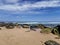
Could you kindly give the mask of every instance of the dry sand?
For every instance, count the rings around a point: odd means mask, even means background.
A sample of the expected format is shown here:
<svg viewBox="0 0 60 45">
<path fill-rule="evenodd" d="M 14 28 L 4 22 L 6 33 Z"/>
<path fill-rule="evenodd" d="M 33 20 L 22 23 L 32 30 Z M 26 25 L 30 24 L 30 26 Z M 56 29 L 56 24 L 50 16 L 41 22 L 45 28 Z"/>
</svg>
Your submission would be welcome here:
<svg viewBox="0 0 60 45">
<path fill-rule="evenodd" d="M 2 28 L 2 30 L 0 30 L 0 45 L 43 45 L 44 42 L 48 40 L 53 40 L 58 42 L 59 43 L 60 43 L 60 39 L 55 39 L 56 35 L 50 34 L 42 34 L 38 31 L 40 30 L 36 31 L 25 32 L 30 29 L 22 29 L 24 28 L 17 29 L 19 28 L 10 29 Z"/>
</svg>

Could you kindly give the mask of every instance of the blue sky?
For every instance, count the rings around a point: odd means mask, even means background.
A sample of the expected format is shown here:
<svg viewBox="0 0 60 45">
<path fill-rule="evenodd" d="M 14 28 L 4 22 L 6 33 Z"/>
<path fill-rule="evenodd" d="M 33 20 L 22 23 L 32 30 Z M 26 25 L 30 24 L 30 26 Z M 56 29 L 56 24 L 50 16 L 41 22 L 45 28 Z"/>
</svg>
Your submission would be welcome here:
<svg viewBox="0 0 60 45">
<path fill-rule="evenodd" d="M 60 0 L 0 0 L 0 21 L 60 21 Z"/>
</svg>

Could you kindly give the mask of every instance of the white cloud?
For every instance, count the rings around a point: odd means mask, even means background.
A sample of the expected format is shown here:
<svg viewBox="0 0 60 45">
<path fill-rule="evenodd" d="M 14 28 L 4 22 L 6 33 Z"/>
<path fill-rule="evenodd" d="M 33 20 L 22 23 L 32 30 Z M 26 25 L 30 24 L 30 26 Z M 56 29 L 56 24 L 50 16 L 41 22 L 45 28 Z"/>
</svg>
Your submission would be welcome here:
<svg viewBox="0 0 60 45">
<path fill-rule="evenodd" d="M 17 3 L 18 5 L 15 4 L 13 5 L 8 4 L 10 5 L 2 5 L 1 4 L 0 9 L 11 11 L 26 11 L 31 10 L 36 8 L 40 8 L 53 7 L 60 7 L 60 3 L 59 5 L 60 0 L 54 1 L 55 0 L 51 1 L 42 1 L 31 4 L 32 3 L 27 3 L 20 5 Z M 11 3 L 16 2 L 19 0 L 11 0 L 13 1 L 9 0 L 11 1 L 5 0 L 8 2 L 13 2 Z"/>
<path fill-rule="evenodd" d="M 37 2 L 33 4 L 32 3 L 32 7 L 41 8 L 52 7 L 56 7 L 60 6 L 59 2 L 60 2 L 60 1 L 43 1 L 41 2 Z"/>
<path fill-rule="evenodd" d="M 21 6 L 13 5 L 2 5 L 1 7 L 0 5 L 0 9 L 11 11 L 16 11 L 19 10 L 17 11 L 22 10 L 20 11 L 27 10 Z"/>
</svg>

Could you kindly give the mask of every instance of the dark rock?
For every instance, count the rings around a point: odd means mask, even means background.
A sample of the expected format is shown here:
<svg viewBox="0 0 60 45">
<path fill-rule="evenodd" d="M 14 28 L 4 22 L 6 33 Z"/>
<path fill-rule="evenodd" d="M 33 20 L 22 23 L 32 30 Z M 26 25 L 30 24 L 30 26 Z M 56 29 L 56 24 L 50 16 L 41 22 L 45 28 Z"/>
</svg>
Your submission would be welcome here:
<svg viewBox="0 0 60 45">
<path fill-rule="evenodd" d="M 60 44 L 54 41 L 50 40 L 47 41 L 43 44 L 48 45 L 60 45 Z"/>
</svg>

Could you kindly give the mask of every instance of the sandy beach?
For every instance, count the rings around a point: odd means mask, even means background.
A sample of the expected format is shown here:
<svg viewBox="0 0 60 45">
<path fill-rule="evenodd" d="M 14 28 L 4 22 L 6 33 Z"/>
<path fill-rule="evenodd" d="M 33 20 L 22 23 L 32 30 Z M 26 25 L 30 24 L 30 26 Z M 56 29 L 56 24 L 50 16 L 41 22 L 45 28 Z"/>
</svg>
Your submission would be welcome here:
<svg viewBox="0 0 60 45">
<path fill-rule="evenodd" d="M 48 40 L 53 40 L 59 43 L 60 43 L 60 39 L 56 39 L 54 38 L 58 36 L 51 34 L 44 34 L 40 33 L 40 30 L 36 31 L 34 31 L 26 32 L 30 29 L 26 28 L 28 29 L 24 28 L 18 28 L 10 29 L 6 29 L 4 26 L 1 31 L 0 29 L 0 45 L 43 45 L 44 42 Z"/>
</svg>

